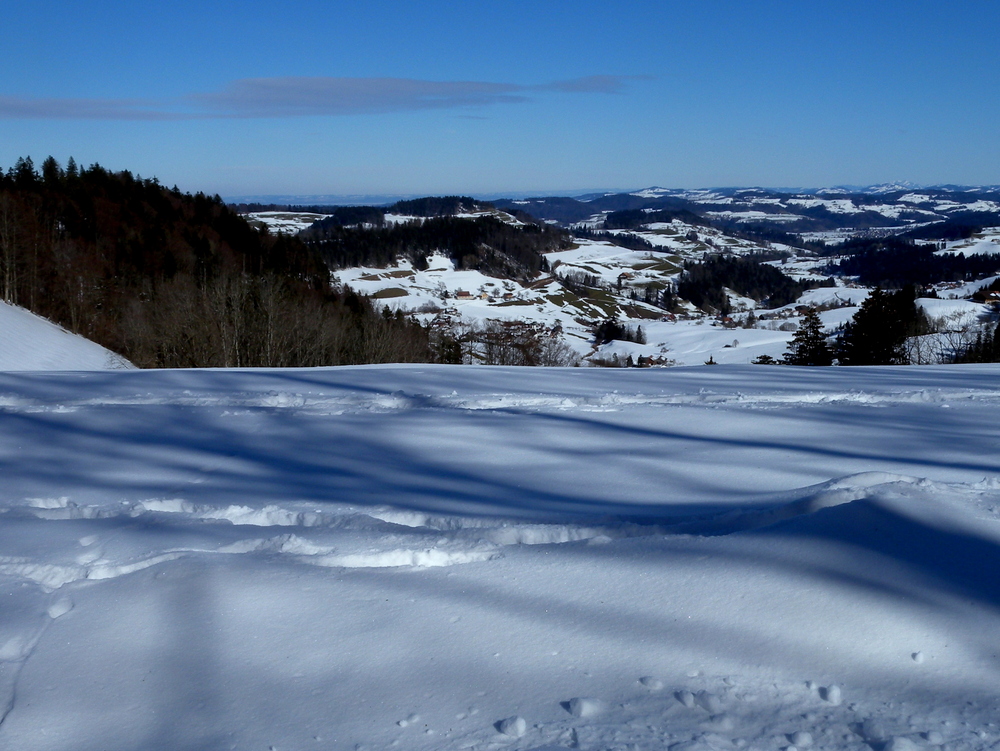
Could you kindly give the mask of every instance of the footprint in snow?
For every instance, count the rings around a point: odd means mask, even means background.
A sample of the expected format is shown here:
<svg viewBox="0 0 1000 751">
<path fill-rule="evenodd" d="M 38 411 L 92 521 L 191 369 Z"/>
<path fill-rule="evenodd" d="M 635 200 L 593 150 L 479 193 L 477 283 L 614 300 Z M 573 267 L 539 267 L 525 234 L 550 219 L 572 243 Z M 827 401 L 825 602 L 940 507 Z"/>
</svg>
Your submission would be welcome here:
<svg viewBox="0 0 1000 751">
<path fill-rule="evenodd" d="M 600 714 L 605 710 L 605 705 L 601 700 L 592 698 L 576 697 L 560 704 L 571 714 L 575 717 L 583 718 L 595 716 Z"/>
<path fill-rule="evenodd" d="M 497 722 L 494 726 L 498 732 L 509 737 L 515 738 L 519 738 L 523 736 L 527 729 L 526 721 L 521 717 L 516 715 Z"/>
<path fill-rule="evenodd" d="M 30 653 L 33 640 L 24 636 L 15 636 L 4 643 L 0 648 L 0 662 L 17 662 L 26 658 Z"/>
<path fill-rule="evenodd" d="M 920 751 L 920 746 L 913 741 L 905 737 L 897 736 L 890 739 L 883 748 L 883 751 Z"/>
<path fill-rule="evenodd" d="M 707 730 L 719 732 L 727 732 L 733 730 L 735 725 L 732 719 L 723 713 L 710 716 L 710 717 L 699 725 Z"/>
<path fill-rule="evenodd" d="M 699 692 L 694 698 L 696 703 L 711 714 L 719 714 L 722 710 L 722 704 L 719 698 L 713 694 L 704 690 Z"/>
<path fill-rule="evenodd" d="M 798 749 L 809 748 L 813 743 L 813 739 L 811 733 L 804 731 L 797 731 L 790 734 L 787 737 L 792 746 L 796 747 Z"/>
<path fill-rule="evenodd" d="M 684 706 L 690 709 L 696 706 L 695 696 L 689 690 L 682 690 L 675 693 L 675 698 Z"/>
<path fill-rule="evenodd" d="M 944 742 L 944 737 L 940 732 L 936 731 L 930 731 L 923 734 L 923 738 L 929 743 L 933 745 L 942 745 Z"/>
<path fill-rule="evenodd" d="M 73 601 L 68 597 L 63 597 L 52 604 L 47 610 L 48 616 L 54 620 L 66 614 L 72 610 L 74 606 Z"/>
<path fill-rule="evenodd" d="M 835 684 L 820 689 L 820 695 L 822 699 L 834 705 L 839 705 L 842 701 L 842 693 L 840 687 Z"/>
<path fill-rule="evenodd" d="M 76 565 L 86 565 L 94 562 L 98 560 L 102 557 L 103 553 L 102 549 L 97 545 L 86 548 L 74 558 Z"/>
</svg>

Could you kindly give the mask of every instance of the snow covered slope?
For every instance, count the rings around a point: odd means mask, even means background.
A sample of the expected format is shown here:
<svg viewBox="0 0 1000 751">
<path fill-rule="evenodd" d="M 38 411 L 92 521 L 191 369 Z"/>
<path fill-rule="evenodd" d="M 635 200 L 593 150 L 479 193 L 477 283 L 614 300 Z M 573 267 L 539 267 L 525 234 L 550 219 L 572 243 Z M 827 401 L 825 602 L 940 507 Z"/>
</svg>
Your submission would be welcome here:
<svg viewBox="0 0 1000 751">
<path fill-rule="evenodd" d="M 1000 366 L 877 368 L 706 367 L 657 370 L 527 369 L 445 366 L 367 367 L 317 370 L 0 374 L 0 747 L 18 749 L 547 749 L 714 751 L 736 749 L 991 749 L 1000 744 L 1000 458 Z"/>
<path fill-rule="evenodd" d="M 58 326 L 22 308 L 0 302 L 0 371 L 51 370 L 99 370 L 128 368 L 132 366 L 118 355 L 82 337 L 70 333 Z"/>
<path fill-rule="evenodd" d="M 489 319 L 526 321 L 557 328 L 568 344 L 582 357 L 645 356 L 680 365 L 700 365 L 711 356 L 715 361 L 746 364 L 760 355 L 783 356 L 794 328 L 779 330 L 780 321 L 761 321 L 757 329 L 735 331 L 706 325 L 713 319 L 685 302 L 681 321 L 663 309 L 643 301 L 649 291 L 657 299 L 665 287 L 676 285 L 685 260 L 699 260 L 722 249 L 737 256 L 763 251 L 762 246 L 709 229 L 674 222 L 654 224 L 650 229 L 628 233 L 650 243 L 650 249 L 630 250 L 603 240 L 577 238 L 572 249 L 545 254 L 554 272 L 528 283 L 488 276 L 477 270 L 456 270 L 452 261 L 439 252 L 429 256 L 426 270 L 417 270 L 404 259 L 387 268 L 359 267 L 337 270 L 334 281 L 375 298 L 378 304 L 416 314 L 426 323 L 441 314 L 452 323 L 474 323 Z M 618 341 L 595 352 L 592 327 L 613 313 L 632 327 L 641 326 L 649 337 L 647 346 Z M 854 288 L 839 287 L 808 291 L 801 302 L 808 304 L 829 303 L 833 298 L 862 300 L 867 293 Z M 806 255 L 781 265 L 783 271 L 798 278 L 818 278 L 812 269 L 827 262 Z M 590 291 L 581 297 L 566 279 L 589 277 Z M 731 293 L 734 310 L 753 309 L 758 303 Z M 785 317 L 797 317 L 794 306 L 789 306 Z M 743 348 L 735 352 L 732 341 L 743 343 Z M 778 245 L 770 250 L 792 251 Z"/>
</svg>

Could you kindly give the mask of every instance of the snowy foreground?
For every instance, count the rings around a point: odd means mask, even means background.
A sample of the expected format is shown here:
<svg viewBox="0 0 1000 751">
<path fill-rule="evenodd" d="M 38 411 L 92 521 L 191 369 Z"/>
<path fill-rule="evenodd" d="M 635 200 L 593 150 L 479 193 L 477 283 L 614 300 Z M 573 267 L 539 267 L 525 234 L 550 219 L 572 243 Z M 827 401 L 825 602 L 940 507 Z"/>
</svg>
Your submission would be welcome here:
<svg viewBox="0 0 1000 751">
<path fill-rule="evenodd" d="M 398 366 L 286 371 L 160 371 L 0 373 L 0 747 L 22 751 L 160 749 L 668 749 L 672 750 L 1000 748 L 1000 366 L 805 369 L 741 366 L 629 370 Z"/>
</svg>

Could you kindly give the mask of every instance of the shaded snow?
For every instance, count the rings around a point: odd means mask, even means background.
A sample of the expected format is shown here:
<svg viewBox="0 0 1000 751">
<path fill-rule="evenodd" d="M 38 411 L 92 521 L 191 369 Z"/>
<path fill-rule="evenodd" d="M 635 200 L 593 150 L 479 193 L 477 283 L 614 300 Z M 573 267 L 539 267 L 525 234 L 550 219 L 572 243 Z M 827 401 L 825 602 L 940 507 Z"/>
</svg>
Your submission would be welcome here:
<svg viewBox="0 0 1000 751">
<path fill-rule="evenodd" d="M 0 746 L 21 749 L 105 748 L 553 749 L 922 748 L 991 749 L 999 742 L 1000 630 L 1000 466 L 996 451 L 1000 366 L 877 368 L 708 367 L 649 370 L 533 369 L 442 366 L 372 366 L 313 370 L 139 371 L 0 375 Z"/>
</svg>

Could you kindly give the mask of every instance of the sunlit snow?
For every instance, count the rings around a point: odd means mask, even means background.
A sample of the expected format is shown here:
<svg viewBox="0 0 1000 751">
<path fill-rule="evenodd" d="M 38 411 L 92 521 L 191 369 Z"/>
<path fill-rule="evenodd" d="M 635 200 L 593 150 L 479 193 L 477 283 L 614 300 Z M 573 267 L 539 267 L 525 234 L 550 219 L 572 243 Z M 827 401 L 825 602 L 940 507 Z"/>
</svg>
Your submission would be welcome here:
<svg viewBox="0 0 1000 751">
<path fill-rule="evenodd" d="M 82 337 L 73 334 L 45 319 L 31 313 L 23 308 L 0 301 L 0 371 L 51 370 L 97 370 L 131 368 L 131 364 L 120 356 Z"/>
</svg>

